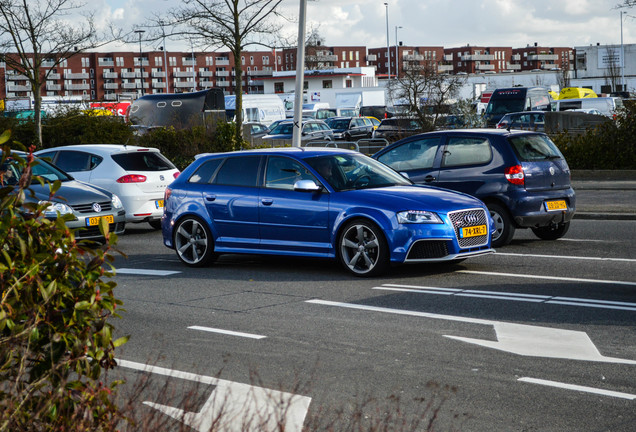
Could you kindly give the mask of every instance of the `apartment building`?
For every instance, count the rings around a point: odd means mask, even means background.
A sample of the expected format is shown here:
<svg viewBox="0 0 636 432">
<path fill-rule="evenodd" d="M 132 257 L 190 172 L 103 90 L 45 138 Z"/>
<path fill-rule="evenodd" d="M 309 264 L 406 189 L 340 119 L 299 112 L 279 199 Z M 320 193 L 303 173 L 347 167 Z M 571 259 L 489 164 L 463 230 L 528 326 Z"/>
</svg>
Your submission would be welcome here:
<svg viewBox="0 0 636 432">
<path fill-rule="evenodd" d="M 536 44 L 529 45 L 524 48 L 513 48 L 508 69 L 515 71 L 542 70 L 555 70 L 559 69 L 570 70 L 574 65 L 574 49 L 567 47 L 541 47 Z"/>
<path fill-rule="evenodd" d="M 343 68 L 355 68 L 368 66 L 366 57 L 367 53 L 367 46 L 350 46 L 330 47 L 318 45 L 316 46 L 307 46 L 305 53 L 305 68 L 312 70 Z M 276 52 L 277 64 L 277 71 L 296 71 L 296 64 L 297 47 L 292 47 Z"/>
<path fill-rule="evenodd" d="M 390 47 L 374 48 L 369 48 L 369 65 L 376 66 L 376 75 L 388 77 L 390 65 L 390 72 L 393 77 L 402 75 L 406 70 L 421 70 L 427 68 L 437 68 L 438 72 L 446 72 L 448 66 L 444 56 L 444 48 L 440 46 L 426 46 L 422 47 L 406 46 L 400 45 Z"/>
</svg>

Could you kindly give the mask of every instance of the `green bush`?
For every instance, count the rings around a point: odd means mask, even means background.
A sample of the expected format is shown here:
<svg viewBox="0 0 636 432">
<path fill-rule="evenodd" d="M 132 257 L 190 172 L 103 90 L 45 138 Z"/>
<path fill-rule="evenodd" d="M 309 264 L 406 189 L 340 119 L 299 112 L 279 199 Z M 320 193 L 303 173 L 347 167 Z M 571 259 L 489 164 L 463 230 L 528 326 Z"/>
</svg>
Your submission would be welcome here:
<svg viewBox="0 0 636 432">
<path fill-rule="evenodd" d="M 73 232 L 66 227 L 65 220 L 69 215 L 51 221 L 42 215 L 46 205 L 29 201 L 32 159 L 30 153 L 26 161 L 18 159 L 25 168 L 18 186 L 0 187 L 0 235 L 2 242 L 0 255 L 0 431 L 112 431 L 124 415 L 112 401 L 118 382 L 106 385 L 100 381 L 105 371 L 115 366 L 114 349 L 127 341 L 126 337 L 113 341 L 113 328 L 108 319 L 119 316 L 115 309 L 123 303 L 114 297 L 115 282 L 106 282 L 104 278 L 112 276 L 110 252 L 118 238 L 109 232 L 106 220 L 100 227 L 105 236 L 105 244 L 76 240 Z M 52 196 L 59 188 L 61 183 L 57 182 L 51 185 Z M 5 132 L 0 140 L 3 144 L 9 138 Z M 3 155 L 10 149 L 4 146 Z"/>
<path fill-rule="evenodd" d="M 62 111 L 44 119 L 42 131 L 44 148 L 77 144 L 119 144 L 130 143 L 134 138 L 133 132 L 121 117 L 115 116 L 90 115 L 76 109 Z"/>
<path fill-rule="evenodd" d="M 555 143 L 563 153 L 571 169 L 599 169 L 609 170 L 636 169 L 636 105 L 627 103 L 624 108 L 617 114 L 615 119 L 601 124 L 581 135 L 571 136 L 565 132 L 551 136 Z"/>
</svg>

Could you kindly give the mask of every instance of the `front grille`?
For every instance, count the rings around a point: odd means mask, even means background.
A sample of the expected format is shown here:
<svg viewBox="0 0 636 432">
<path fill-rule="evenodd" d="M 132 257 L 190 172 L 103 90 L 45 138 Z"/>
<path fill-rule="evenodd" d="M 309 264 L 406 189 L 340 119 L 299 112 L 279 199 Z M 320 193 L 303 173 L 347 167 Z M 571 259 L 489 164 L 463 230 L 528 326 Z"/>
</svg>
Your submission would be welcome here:
<svg viewBox="0 0 636 432">
<path fill-rule="evenodd" d="M 441 240 L 421 240 L 413 244 L 408 253 L 407 260 L 418 260 L 427 259 L 442 258 L 448 255 L 447 241 Z"/>
<path fill-rule="evenodd" d="M 73 210 L 79 213 L 95 213 L 93 206 L 93 202 L 85 204 L 78 204 L 72 205 Z M 111 201 L 106 201 L 104 202 L 100 202 L 98 203 L 103 211 L 112 211 L 112 205 Z"/>
<path fill-rule="evenodd" d="M 481 209 L 472 209 L 453 212 L 448 214 L 454 229 L 460 248 L 464 249 L 487 244 L 488 240 L 488 234 L 480 236 L 463 238 L 460 237 L 461 228 L 482 225 L 489 226 L 489 220 L 485 210 Z"/>
</svg>

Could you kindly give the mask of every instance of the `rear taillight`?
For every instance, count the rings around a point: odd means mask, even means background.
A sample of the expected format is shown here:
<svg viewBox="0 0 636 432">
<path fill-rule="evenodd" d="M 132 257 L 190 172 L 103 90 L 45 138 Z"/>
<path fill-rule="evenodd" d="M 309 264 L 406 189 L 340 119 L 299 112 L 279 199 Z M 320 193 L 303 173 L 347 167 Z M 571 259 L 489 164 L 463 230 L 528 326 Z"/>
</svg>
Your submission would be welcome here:
<svg viewBox="0 0 636 432">
<path fill-rule="evenodd" d="M 168 187 L 167 187 L 164 192 L 164 207 L 165 205 L 165 201 L 166 203 L 171 194 L 171 189 Z"/>
<path fill-rule="evenodd" d="M 142 183 L 146 181 L 147 177 L 143 175 L 130 174 L 128 175 L 123 176 L 116 180 L 119 183 Z"/>
<path fill-rule="evenodd" d="M 523 169 L 521 165 L 514 165 L 516 166 L 507 167 L 504 171 L 506 179 L 511 183 L 515 185 L 524 186 L 525 182 L 525 175 Z"/>
<path fill-rule="evenodd" d="M 180 172 L 176 171 L 178 172 L 175 172 L 173 175 L 175 180 L 180 174 Z"/>
</svg>

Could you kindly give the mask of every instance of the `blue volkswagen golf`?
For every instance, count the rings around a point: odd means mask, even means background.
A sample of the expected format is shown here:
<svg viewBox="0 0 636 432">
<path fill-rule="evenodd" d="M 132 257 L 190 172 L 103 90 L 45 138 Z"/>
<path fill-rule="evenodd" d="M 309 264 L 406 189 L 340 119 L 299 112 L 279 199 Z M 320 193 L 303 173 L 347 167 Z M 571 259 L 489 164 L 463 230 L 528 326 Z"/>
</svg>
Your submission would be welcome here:
<svg viewBox="0 0 636 432">
<path fill-rule="evenodd" d="M 372 276 L 380 274 L 393 264 L 462 260 L 466 258 L 493 252 L 490 243 L 494 226 L 485 205 L 477 199 L 466 194 L 433 187 L 415 185 L 385 165 L 354 151 L 329 148 L 276 148 L 203 155 L 195 160 L 166 190 L 162 224 L 164 245 L 175 250 L 183 264 L 195 267 L 208 265 L 221 253 L 270 254 L 333 258 L 339 260 L 345 269 L 357 276 Z"/>
</svg>

